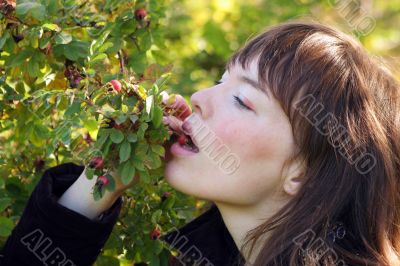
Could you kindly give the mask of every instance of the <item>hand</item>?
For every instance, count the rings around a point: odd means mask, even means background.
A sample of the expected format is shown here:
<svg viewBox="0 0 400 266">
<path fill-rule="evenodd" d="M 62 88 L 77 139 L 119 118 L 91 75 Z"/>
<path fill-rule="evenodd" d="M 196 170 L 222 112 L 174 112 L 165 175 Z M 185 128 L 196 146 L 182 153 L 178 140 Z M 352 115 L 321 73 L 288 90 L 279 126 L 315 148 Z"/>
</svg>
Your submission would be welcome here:
<svg viewBox="0 0 400 266">
<path fill-rule="evenodd" d="M 170 95 L 164 91 L 160 94 L 164 97 L 162 102 L 168 112 L 164 113 L 166 114 L 163 118 L 163 123 L 171 129 L 168 134 L 172 135 L 174 132 L 179 135 L 183 134 L 182 125 L 184 120 L 192 114 L 192 110 L 186 101 L 182 96 L 178 94 L 174 94 Z M 111 172 L 116 184 L 116 189 L 115 191 L 116 195 L 122 195 L 125 190 L 133 186 L 139 182 L 140 178 L 139 174 L 135 174 L 135 176 L 132 181 L 128 184 L 124 184 L 120 176 L 119 177 L 115 168 Z M 166 151 L 166 155 L 164 159 L 167 161 L 170 157 L 169 148 L 173 143 L 169 142 L 164 145 Z"/>
<path fill-rule="evenodd" d="M 124 191 L 129 188 L 132 187 L 140 181 L 140 175 L 137 173 L 135 173 L 135 175 L 131 182 L 127 184 L 125 184 L 122 182 L 122 178 L 118 175 L 116 170 L 112 170 L 111 173 L 112 177 L 114 178 L 115 184 L 115 194 L 119 195 L 118 196 L 123 194 Z"/>
<path fill-rule="evenodd" d="M 173 131 L 179 134 L 183 134 L 182 125 L 184 120 L 192 114 L 192 110 L 184 98 L 180 94 L 175 94 L 170 96 L 166 91 L 161 92 L 163 99 L 163 103 L 168 111 L 168 114 L 163 117 L 163 123 L 171 128 L 170 135 Z"/>
</svg>

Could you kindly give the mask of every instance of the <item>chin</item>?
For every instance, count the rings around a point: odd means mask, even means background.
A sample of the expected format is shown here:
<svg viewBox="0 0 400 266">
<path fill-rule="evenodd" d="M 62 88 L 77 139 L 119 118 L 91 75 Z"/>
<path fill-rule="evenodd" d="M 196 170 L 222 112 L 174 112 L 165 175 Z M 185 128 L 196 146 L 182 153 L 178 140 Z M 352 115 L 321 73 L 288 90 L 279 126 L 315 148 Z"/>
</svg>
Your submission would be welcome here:
<svg viewBox="0 0 400 266">
<path fill-rule="evenodd" d="M 193 170 L 189 171 L 189 172 L 185 170 L 183 166 L 179 165 L 178 161 L 172 160 L 166 165 L 164 175 L 165 179 L 170 186 L 176 190 L 180 192 L 188 195 L 197 197 L 201 197 L 201 192 L 198 186 L 195 185 L 199 182 L 191 175 L 194 171 Z"/>
</svg>

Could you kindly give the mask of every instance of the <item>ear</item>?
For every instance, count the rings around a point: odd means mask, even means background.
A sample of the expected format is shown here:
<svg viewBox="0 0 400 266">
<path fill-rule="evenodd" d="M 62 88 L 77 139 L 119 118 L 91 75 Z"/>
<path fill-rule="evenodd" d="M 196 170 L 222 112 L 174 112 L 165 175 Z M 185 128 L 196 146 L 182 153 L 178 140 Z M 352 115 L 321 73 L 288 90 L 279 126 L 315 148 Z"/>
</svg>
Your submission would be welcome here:
<svg viewBox="0 0 400 266">
<path fill-rule="evenodd" d="M 303 179 L 306 168 L 305 165 L 301 159 L 297 159 L 291 162 L 288 164 L 286 174 L 284 177 L 283 190 L 288 194 L 292 196 L 296 195 L 300 189 L 303 184 L 304 179 Z"/>
</svg>

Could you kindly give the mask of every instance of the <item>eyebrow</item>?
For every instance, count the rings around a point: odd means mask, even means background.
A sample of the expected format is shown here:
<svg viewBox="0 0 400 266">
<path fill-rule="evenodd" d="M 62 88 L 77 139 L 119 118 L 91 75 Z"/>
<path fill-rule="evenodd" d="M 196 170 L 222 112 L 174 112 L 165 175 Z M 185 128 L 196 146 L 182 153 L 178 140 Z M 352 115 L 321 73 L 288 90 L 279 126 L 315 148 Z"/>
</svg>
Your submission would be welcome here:
<svg viewBox="0 0 400 266">
<path fill-rule="evenodd" d="M 254 88 L 263 93 L 269 98 L 270 98 L 269 94 L 266 89 L 262 87 L 259 83 L 259 82 L 253 80 L 245 76 L 239 76 L 240 80 L 250 85 Z"/>
</svg>

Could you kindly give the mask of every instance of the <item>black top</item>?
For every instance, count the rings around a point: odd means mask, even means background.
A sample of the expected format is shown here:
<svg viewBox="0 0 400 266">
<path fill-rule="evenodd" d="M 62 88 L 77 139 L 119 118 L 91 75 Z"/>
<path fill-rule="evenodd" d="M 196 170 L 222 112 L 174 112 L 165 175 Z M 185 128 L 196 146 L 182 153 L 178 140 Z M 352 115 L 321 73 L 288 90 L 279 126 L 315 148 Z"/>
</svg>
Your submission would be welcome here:
<svg viewBox="0 0 400 266">
<path fill-rule="evenodd" d="M 72 163 L 65 163 L 46 170 L 30 197 L 19 222 L 13 230 L 5 245 L 0 253 L 0 266 L 8 265 L 25 266 L 58 265 L 69 266 L 92 265 L 101 251 L 115 224 L 121 209 L 122 197 L 118 198 L 111 208 L 102 214 L 98 219 L 92 220 L 57 203 L 58 198 L 70 187 L 83 171 L 85 167 Z M 160 238 L 181 253 L 176 257 L 171 257 L 175 264 L 191 265 L 196 262 L 200 265 L 215 266 L 221 265 L 232 266 L 238 258 L 242 259 L 238 250 L 222 219 L 219 210 L 213 204 L 210 209 L 183 227 L 172 231 Z"/>
</svg>

